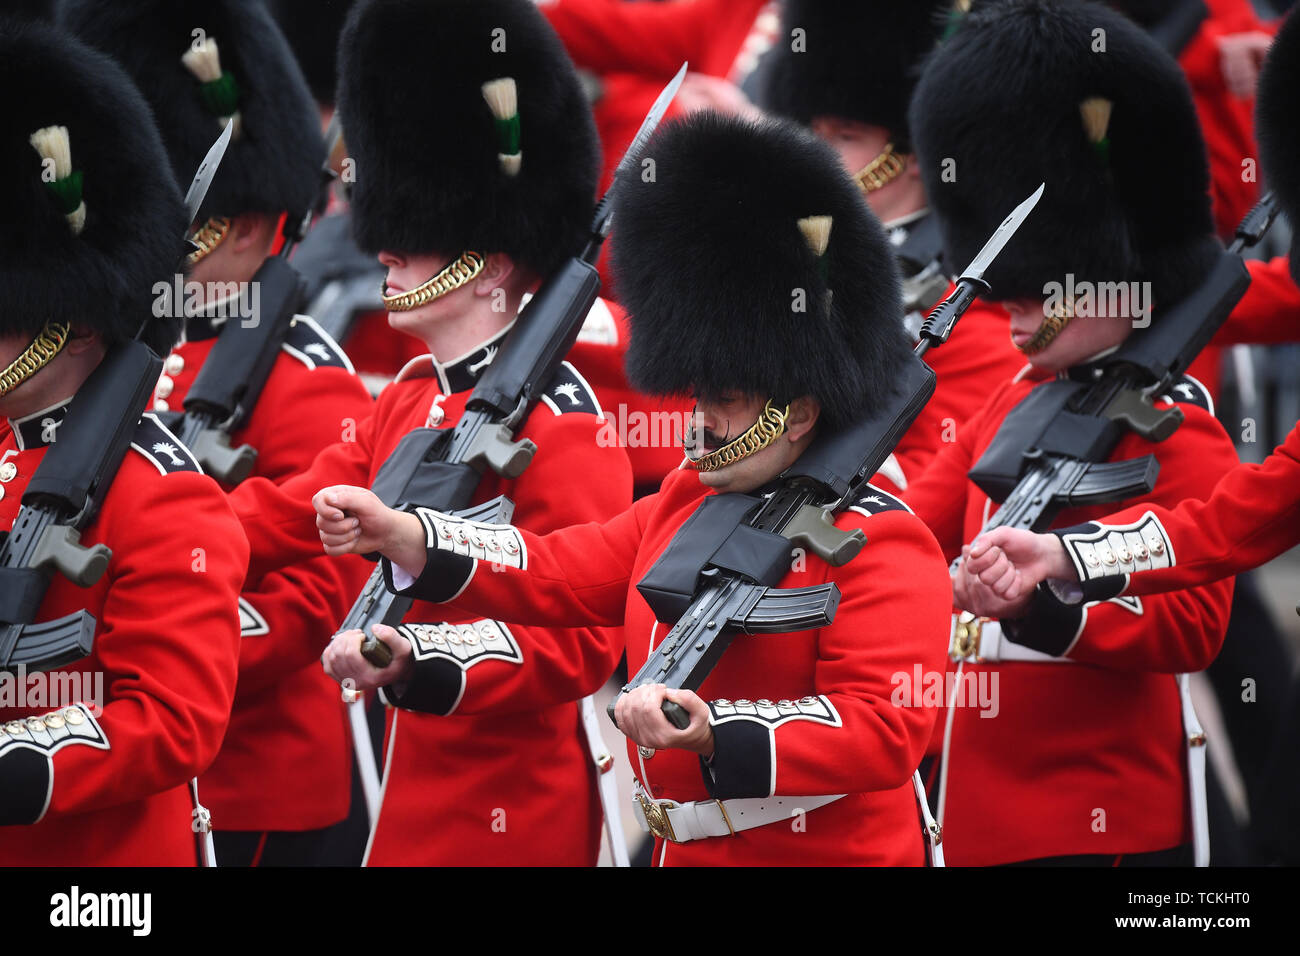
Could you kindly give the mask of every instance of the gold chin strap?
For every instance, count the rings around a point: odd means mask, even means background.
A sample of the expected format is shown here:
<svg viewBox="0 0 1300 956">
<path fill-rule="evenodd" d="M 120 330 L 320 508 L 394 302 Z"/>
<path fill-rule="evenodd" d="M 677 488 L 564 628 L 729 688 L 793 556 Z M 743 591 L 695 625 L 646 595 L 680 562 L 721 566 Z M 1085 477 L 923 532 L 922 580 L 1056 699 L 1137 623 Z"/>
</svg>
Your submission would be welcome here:
<svg viewBox="0 0 1300 956">
<path fill-rule="evenodd" d="M 864 194 L 869 194 L 883 187 L 900 175 L 906 167 L 906 158 L 896 152 L 892 142 L 886 145 L 883 151 L 862 169 L 855 177 Z"/>
<path fill-rule="evenodd" d="M 381 284 L 381 297 L 388 312 L 401 312 L 410 311 L 461 287 L 477 276 L 484 268 L 485 258 L 476 252 L 466 251 L 437 274 L 417 287 L 394 296 L 387 295 L 387 278 Z"/>
<path fill-rule="evenodd" d="M 1043 321 L 1028 342 L 1021 346 L 1016 346 L 1024 355 L 1034 355 L 1046 349 L 1051 343 L 1064 329 L 1074 317 L 1074 300 L 1070 297 L 1051 313 L 1045 315 Z"/>
<path fill-rule="evenodd" d="M 691 458 L 688 451 L 686 467 L 701 472 L 715 471 L 739 461 L 769 446 L 785 431 L 789 408 L 778 411 L 769 399 L 754 424 L 747 431 L 726 445 L 697 459 Z"/>
<path fill-rule="evenodd" d="M 68 323 L 60 322 L 48 322 L 27 348 L 6 368 L 0 374 L 0 398 L 31 377 L 42 368 L 60 352 L 69 337 L 70 327 Z"/>
<path fill-rule="evenodd" d="M 224 241 L 230 226 L 230 219 L 223 217 L 212 217 L 207 220 L 190 239 L 199 247 L 188 255 L 186 260 L 188 265 L 192 266 L 200 261 L 212 252 Z"/>
</svg>

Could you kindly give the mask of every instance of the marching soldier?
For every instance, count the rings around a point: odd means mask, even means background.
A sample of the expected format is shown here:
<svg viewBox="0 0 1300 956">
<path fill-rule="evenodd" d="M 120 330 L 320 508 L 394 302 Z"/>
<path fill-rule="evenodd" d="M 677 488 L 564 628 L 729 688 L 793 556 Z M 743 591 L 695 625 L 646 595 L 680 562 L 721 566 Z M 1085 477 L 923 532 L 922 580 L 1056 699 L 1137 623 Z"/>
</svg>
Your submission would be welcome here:
<svg viewBox="0 0 1300 956">
<path fill-rule="evenodd" d="M 827 146 L 790 123 L 752 123 L 702 112 L 664 129 L 647 148 L 657 165 L 656 182 L 633 181 L 616 204 L 614 262 L 633 323 L 629 368 L 631 381 L 651 394 L 693 394 L 695 401 L 690 459 L 658 491 L 607 523 L 570 527 L 542 536 L 521 527 L 474 526 L 426 508 L 409 515 L 387 509 L 365 489 L 328 487 L 315 497 L 321 538 L 328 553 L 380 550 L 393 585 L 425 598 L 547 625 L 623 624 L 630 670 L 636 671 L 676 618 L 658 616 L 636 587 L 703 502 L 737 492 L 763 494 L 820 433 L 855 423 L 889 395 L 906 349 L 896 271 L 885 236 Z M 871 544 L 838 569 L 814 557 L 793 562 L 780 587 L 836 583 L 843 596 L 832 625 L 799 633 L 734 640 L 697 694 L 648 684 L 622 697 L 616 710 L 639 786 L 637 807 L 656 840 L 657 864 L 920 864 L 924 858 L 920 814 L 910 779 L 929 737 L 935 712 L 892 703 L 898 674 L 942 665 L 949 588 L 942 560 L 929 532 L 896 498 L 870 487 L 837 521 L 837 528 L 865 530 Z M 326 660 L 337 676 L 441 696 L 456 686 L 420 646 L 394 636 L 401 650 L 389 667 L 377 672 L 349 644 L 335 643 Z M 661 712 L 666 698 L 690 713 L 689 727 L 679 731 Z M 474 556 L 505 554 L 503 573 L 490 573 Z M 807 307 L 792 307 L 792 289 Z"/>
<path fill-rule="evenodd" d="M 223 494 L 155 415 L 142 416 L 97 514 L 81 533 L 82 546 L 111 548 L 105 573 L 85 589 L 55 572 L 31 621 L 38 625 L 84 611 L 93 618 L 93 648 L 87 656 L 42 674 L 0 673 L 6 686 L 0 721 L 0 865 L 194 865 L 203 811 L 193 803 L 188 783 L 215 758 L 231 711 L 238 654 L 237 598 L 249 550 Z M 65 434 L 111 431 L 141 415 L 139 407 L 92 407 L 76 402 L 104 358 L 143 330 L 143 341 L 164 353 L 179 332 L 178 322 L 150 316 L 149 289 L 170 274 L 183 251 L 184 209 L 147 106 L 118 66 L 50 26 L 22 25 L 0 18 L 0 82 L 16 94 L 6 109 L 0 143 L 0 174 L 6 184 L 5 214 L 0 217 L 0 369 L 0 525 L 13 547 L 20 507 L 37 506 L 52 489 L 41 468 Z M 41 574 L 7 563 L 0 570 L 0 634 L 23 618 L 22 602 Z"/>
<path fill-rule="evenodd" d="M 170 307 L 185 314 L 184 339 L 167 355 L 152 406 L 157 413 L 178 412 L 224 330 L 236 335 L 254 323 L 282 320 L 262 308 L 258 270 L 272 250 L 281 218 L 297 224 L 319 198 L 324 151 L 310 94 L 283 38 L 259 0 L 130 0 L 106 5 L 93 0 L 68 0 L 61 15 L 74 32 L 123 64 L 151 105 L 176 177 L 189 176 L 225 123 L 235 124 L 234 136 L 199 214 L 185 295 L 173 296 Z M 348 730 L 337 687 L 319 672 L 318 657 L 368 570 L 363 562 L 314 561 L 273 575 L 249 576 L 239 600 L 241 623 L 240 674 L 236 704 L 223 750 L 201 781 L 212 811 L 220 863 L 318 864 L 332 860 L 324 831 L 347 817 L 351 795 L 351 762 Z M 230 437 L 233 446 L 248 444 L 258 451 L 253 474 L 279 482 L 307 468 L 318 451 L 349 433 L 370 411 L 371 401 L 341 349 L 308 316 L 295 315 L 257 403 Z M 362 850 L 359 829 L 352 839 L 354 862 Z"/>
<path fill-rule="evenodd" d="M 1044 198 L 984 277 L 1009 311 L 1012 341 L 1031 363 L 1028 373 L 996 390 L 907 493 L 906 502 L 930 525 L 951 560 L 973 539 L 997 507 L 973 480 L 989 482 L 1008 453 L 1019 458 L 1034 426 L 1022 424 L 1037 390 L 1058 378 L 1087 381 L 1093 364 L 1197 287 L 1220 251 L 1213 234 L 1204 151 L 1190 97 L 1177 65 L 1140 30 L 1105 7 L 1038 0 L 1010 0 L 975 11 L 927 66 L 911 107 L 912 129 L 930 199 L 940 216 L 951 261 L 969 261 L 1009 202 L 1045 180 Z M 1227 581 L 1176 596 L 1069 606 L 1041 593 L 1029 607 L 999 607 L 996 620 L 961 621 L 953 654 L 967 682 L 999 679 L 1000 707 L 994 720 L 968 707 L 952 707 L 946 734 L 944 844 L 949 862 L 965 865 L 1060 861 L 1086 864 L 1191 862 L 1192 810 L 1184 713 L 1176 674 L 1201 670 L 1213 660 L 1224 637 L 1232 586 Z M 1161 465 L 1155 490 L 1138 500 L 1167 504 L 1204 494 L 1237 457 L 1192 379 L 1174 394 L 1186 421 L 1162 443 L 1126 431 L 1108 460 L 1154 455 Z M 1074 281 L 1123 283 L 1133 294 L 1127 311 L 1074 300 L 1049 291 Z M 970 611 L 971 573 L 958 565 L 953 590 L 956 607 Z M 1055 524 L 1074 525 L 1106 510 L 1096 507 L 1066 508 Z M 1106 53 L 1092 52 L 1096 29 L 1105 31 Z M 953 182 L 940 175 L 946 157 L 956 164 Z"/>
<path fill-rule="evenodd" d="M 558 40 L 533 5 L 525 0 L 366 0 L 355 7 L 340 40 L 340 115 L 357 172 L 351 207 L 358 242 L 386 265 L 385 301 L 393 328 L 424 340 L 430 353 L 406 366 L 352 440 L 327 448 L 304 474 L 279 486 L 253 478 L 235 491 L 236 507 L 253 542 L 252 573 L 321 554 L 311 496 L 325 484 L 370 485 L 403 436 L 419 428 L 455 428 L 475 385 L 506 342 L 524 293 L 582 247 L 592 215 L 597 164 L 595 134 L 577 77 Z M 389 720 L 382 806 L 367 855 L 371 864 L 595 864 L 601 813 L 577 701 L 606 682 L 622 651 L 617 633 L 581 628 L 545 632 L 497 618 L 497 613 L 463 614 L 417 602 L 405 619 L 421 639 L 418 652 L 447 680 L 436 691 L 388 688 Z M 600 406 L 578 369 L 564 362 L 515 434 L 535 441 L 539 451 L 517 480 L 486 472 L 473 499 L 477 505 L 503 495 L 514 503 L 514 520 L 538 531 L 610 517 L 630 501 L 630 471 L 622 449 L 599 445 Z M 352 630 L 334 643 L 359 647 L 361 634 Z M 402 63 L 420 65 L 416 72 L 391 69 Z"/>
<path fill-rule="evenodd" d="M 1008 528 L 993 529 L 977 538 L 971 549 L 968 570 L 998 599 L 1017 603 L 1045 581 L 1082 582 L 1089 597 L 1167 593 L 1227 578 L 1265 563 L 1300 542 L 1300 424 L 1261 464 L 1239 464 L 1222 478 L 1207 498 L 1167 505 L 1138 504 L 1084 524 L 1039 534 Z M 1267 180 L 1291 221 L 1300 221 L 1300 144 L 1294 124 L 1296 92 L 1300 87 L 1300 16 L 1292 15 L 1277 36 L 1260 77 L 1257 122 Z M 1137 552 L 1128 544 L 1134 534 L 1162 543 L 1161 551 L 1153 554 L 1143 543 Z M 1300 280 L 1300 252 L 1293 241 L 1290 260 L 1291 275 Z"/>
<path fill-rule="evenodd" d="M 948 272 L 966 263 L 941 263 L 942 241 L 937 220 L 931 213 L 909 134 L 907 108 L 921 60 L 938 44 L 952 0 L 894 4 L 862 4 L 846 7 L 802 0 L 789 0 L 784 5 L 781 37 L 769 57 L 761 103 L 766 110 L 804 124 L 834 148 L 885 228 L 901 267 L 908 327 L 915 338 L 926 315 L 951 289 Z M 964 316 L 959 330 L 950 343 L 927 358 L 937 375 L 936 392 L 876 477 L 882 486 L 901 493 L 977 406 L 970 399 L 1013 377 L 1023 366 L 1023 357 L 1007 342 L 1005 313 L 995 305 L 977 302 Z"/>
</svg>

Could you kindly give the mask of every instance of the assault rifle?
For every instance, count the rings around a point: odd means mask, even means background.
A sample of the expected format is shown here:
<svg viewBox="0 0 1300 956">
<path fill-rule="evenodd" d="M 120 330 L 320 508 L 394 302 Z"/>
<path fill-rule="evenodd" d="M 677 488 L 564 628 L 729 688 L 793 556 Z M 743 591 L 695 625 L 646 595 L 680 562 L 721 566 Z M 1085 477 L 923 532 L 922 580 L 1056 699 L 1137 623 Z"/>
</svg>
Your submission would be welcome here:
<svg viewBox="0 0 1300 956">
<path fill-rule="evenodd" d="M 1006 218 L 959 279 L 953 292 L 926 318 L 916 350 L 909 356 L 892 399 L 855 425 L 819 437 L 778 480 L 770 495 L 730 493 L 706 497 L 637 586 L 659 621 L 678 621 L 618 696 L 646 684 L 661 683 L 674 688 L 698 689 L 737 634 L 776 634 L 827 626 L 832 622 L 841 596 L 835 583 L 785 590 L 775 587 L 789 570 L 792 546 L 801 546 L 834 566 L 843 566 L 860 552 L 867 539 L 862 530 L 844 531 L 834 527 L 834 517 L 855 502 L 934 392 L 935 374 L 921 359 L 929 348 L 946 342 L 956 322 L 977 297 L 990 291 L 982 275 L 1037 203 L 1045 188 L 1041 186 Z M 666 700 L 661 707 L 666 717 L 681 730 L 689 726 L 689 717 L 681 706 Z M 608 706 L 613 721 L 617 697 Z"/>
<path fill-rule="evenodd" d="M 96 618 L 84 609 L 50 622 L 32 623 L 45 597 L 52 575 L 57 571 L 82 588 L 94 585 L 106 571 L 112 552 L 106 545 L 81 546 L 80 534 L 94 520 L 128 450 L 140 418 L 162 369 L 162 359 L 140 340 L 136 339 L 112 347 L 72 399 L 57 435 L 25 489 L 17 518 L 0 545 L 0 671 L 46 671 L 85 657 L 92 651 Z M 187 227 L 204 197 L 232 135 L 229 124 L 204 158 L 186 196 Z"/>
<path fill-rule="evenodd" d="M 296 244 L 306 236 L 314 212 L 310 207 L 298 221 L 286 218 L 283 245 L 278 255 L 267 258 L 250 281 L 259 290 L 257 311 L 248 322 L 229 318 L 183 401 L 184 414 L 173 430 L 206 472 L 227 485 L 237 485 L 250 475 L 258 452 L 247 444 L 232 449 L 229 436 L 245 422 L 264 388 L 304 298 L 305 282 L 287 261 Z M 327 190 L 334 176 L 329 164 L 331 151 L 341 132 L 336 116 L 327 134 L 325 158 L 321 168 L 322 190 Z"/>
<path fill-rule="evenodd" d="M 506 478 L 517 478 L 530 463 L 537 446 L 528 439 L 514 440 L 514 432 L 523 423 L 574 342 L 601 286 L 595 263 L 612 225 L 612 197 L 628 175 L 633 175 L 644 147 L 680 86 L 686 71 L 686 64 L 660 94 L 617 169 L 609 191 L 597 205 L 586 247 L 549 277 L 520 314 L 517 323 L 495 359 L 479 379 L 454 430 L 419 428 L 404 437 L 378 472 L 371 490 L 391 508 L 418 505 L 483 522 L 508 523 L 514 505 L 503 497 L 466 510 L 484 472 L 489 469 Z M 381 669 L 392 660 L 388 646 L 370 633 L 373 623 L 397 624 L 409 609 L 411 600 L 389 592 L 377 567 L 338 630 L 360 629 L 367 636 L 361 648 L 367 660 Z"/>
<path fill-rule="evenodd" d="M 1087 381 L 1063 379 L 1040 384 L 1010 412 L 986 452 L 968 475 L 1000 508 L 983 530 L 1003 525 L 1042 532 L 1063 508 L 1118 502 L 1153 490 L 1160 466 L 1153 455 L 1114 462 L 1107 461 L 1121 439 L 1130 431 L 1154 443 L 1169 438 L 1185 418 L 1180 408 L 1157 410 L 1152 401 L 1166 395 L 1218 330 L 1247 289 L 1251 279 L 1238 253 L 1260 241 L 1277 213 L 1270 193 L 1243 220 L 1230 247 L 1220 253 L 1201 285 L 1177 303 L 1148 328 L 1135 330 L 1118 350 L 1087 369 Z"/>
</svg>

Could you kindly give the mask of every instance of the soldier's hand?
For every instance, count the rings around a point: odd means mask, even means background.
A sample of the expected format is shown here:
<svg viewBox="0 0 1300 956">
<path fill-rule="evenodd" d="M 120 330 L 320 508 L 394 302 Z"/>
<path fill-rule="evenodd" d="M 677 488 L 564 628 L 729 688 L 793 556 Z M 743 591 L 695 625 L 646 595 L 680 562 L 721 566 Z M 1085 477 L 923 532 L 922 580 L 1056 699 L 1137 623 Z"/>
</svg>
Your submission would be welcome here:
<svg viewBox="0 0 1300 956">
<path fill-rule="evenodd" d="M 979 616 L 993 619 L 1014 618 L 1022 616 L 1029 604 L 1034 591 L 1033 587 L 1023 588 L 1021 578 L 1013 571 L 1011 583 L 1007 585 L 1005 592 L 1000 593 L 984 583 L 969 568 L 970 546 L 964 546 L 961 559 L 951 573 L 954 606 Z"/>
<path fill-rule="evenodd" d="M 706 703 L 691 691 L 682 689 L 669 689 L 663 684 L 641 686 L 619 697 L 615 710 L 615 719 L 620 730 L 638 745 L 656 749 L 677 748 L 699 753 L 707 759 L 712 757 L 714 750 L 713 732 L 709 723 L 710 711 Z M 680 730 L 662 713 L 662 703 L 666 699 L 680 705 L 691 718 L 686 730 Z"/>
<path fill-rule="evenodd" d="M 1260 70 L 1273 38 L 1260 30 L 1224 35 L 1217 38 L 1224 82 L 1229 92 L 1240 99 L 1249 99 L 1254 95 Z"/>
<path fill-rule="evenodd" d="M 1032 590 L 1042 581 L 1048 579 L 1077 580 L 1077 575 L 1059 538 L 1051 534 L 1039 534 L 1023 530 L 1001 527 L 979 535 L 972 543 L 965 563 L 968 571 L 1004 599 L 1013 600 Z"/>
<path fill-rule="evenodd" d="M 331 555 L 379 552 L 393 560 L 405 539 L 412 538 L 418 542 L 419 564 L 423 567 L 424 533 L 418 519 L 414 516 L 388 508 L 371 490 L 352 486 L 339 485 L 322 488 L 311 500 L 317 513 L 316 523 L 325 552 Z"/>
<path fill-rule="evenodd" d="M 360 653 L 364 634 L 358 628 L 336 634 L 321 657 L 326 674 L 341 684 L 359 692 L 410 681 L 413 665 L 411 643 L 394 629 L 382 624 L 374 624 L 371 632 L 388 646 L 394 657 L 387 667 L 380 669 L 373 666 Z"/>
</svg>

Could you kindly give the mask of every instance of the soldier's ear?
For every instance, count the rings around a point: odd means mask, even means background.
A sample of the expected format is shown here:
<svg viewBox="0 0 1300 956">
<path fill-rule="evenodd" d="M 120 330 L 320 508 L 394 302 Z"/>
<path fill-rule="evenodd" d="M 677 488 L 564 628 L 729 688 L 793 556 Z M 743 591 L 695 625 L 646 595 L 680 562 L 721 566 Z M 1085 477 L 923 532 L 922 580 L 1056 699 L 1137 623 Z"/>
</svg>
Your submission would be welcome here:
<svg viewBox="0 0 1300 956">
<path fill-rule="evenodd" d="M 474 282 L 474 295 L 483 296 L 492 295 L 498 288 L 505 288 L 511 291 L 510 279 L 519 271 L 510 257 L 501 253 L 491 253 L 486 258 L 484 267 Z"/>
<path fill-rule="evenodd" d="M 103 347 L 103 338 L 99 332 L 84 324 L 72 323 L 68 340 L 65 346 L 65 351 L 75 355 Z"/>
<path fill-rule="evenodd" d="M 817 399 L 811 396 L 802 396 L 790 402 L 790 409 L 786 425 L 786 436 L 792 442 L 798 442 L 810 433 L 815 427 L 820 416 L 821 406 Z"/>
<path fill-rule="evenodd" d="M 263 212 L 245 212 L 234 217 L 231 222 L 230 233 L 226 241 L 230 242 L 234 252 L 241 253 L 253 247 L 264 246 L 268 249 L 273 241 L 277 219 Z"/>
</svg>

